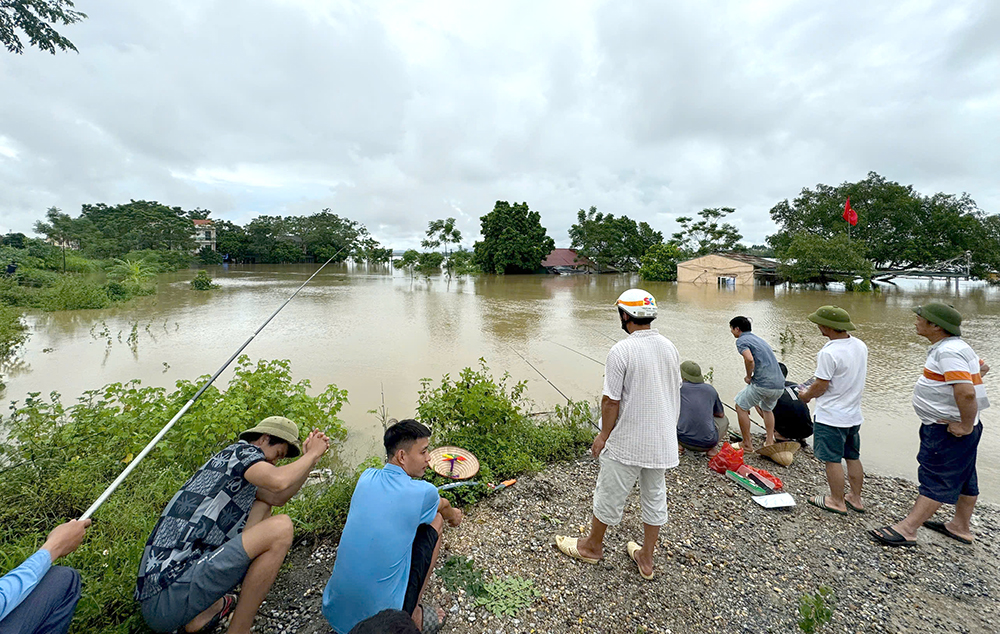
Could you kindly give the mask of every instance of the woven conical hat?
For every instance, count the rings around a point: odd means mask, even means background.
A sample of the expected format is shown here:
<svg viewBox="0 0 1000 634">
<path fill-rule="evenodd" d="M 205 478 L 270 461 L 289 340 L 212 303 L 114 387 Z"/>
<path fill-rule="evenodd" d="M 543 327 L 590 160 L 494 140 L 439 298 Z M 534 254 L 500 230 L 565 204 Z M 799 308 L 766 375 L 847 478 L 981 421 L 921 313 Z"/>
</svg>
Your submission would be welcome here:
<svg viewBox="0 0 1000 634">
<path fill-rule="evenodd" d="M 760 448 L 757 453 L 770 459 L 780 465 L 787 466 L 792 464 L 794 454 L 800 449 L 801 445 L 797 442 L 781 442 Z"/>
<path fill-rule="evenodd" d="M 458 480 L 464 480 L 475 476 L 478 472 L 480 467 L 478 459 L 469 451 L 453 446 L 437 447 L 430 452 L 430 467 L 440 475 Z"/>
</svg>

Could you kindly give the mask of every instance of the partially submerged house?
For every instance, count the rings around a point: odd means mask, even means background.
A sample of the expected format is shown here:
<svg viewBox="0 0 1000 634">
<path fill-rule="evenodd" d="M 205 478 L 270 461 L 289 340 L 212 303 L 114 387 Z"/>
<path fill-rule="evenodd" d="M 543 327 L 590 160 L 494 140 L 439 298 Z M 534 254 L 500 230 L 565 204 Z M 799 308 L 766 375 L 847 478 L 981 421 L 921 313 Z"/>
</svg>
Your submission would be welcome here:
<svg viewBox="0 0 1000 634">
<path fill-rule="evenodd" d="M 541 265 L 548 273 L 561 274 L 592 273 L 596 271 L 594 263 L 587 258 L 583 256 L 578 255 L 576 251 L 572 249 L 561 249 L 557 248 L 552 250 L 548 256 L 544 259 Z"/>
<path fill-rule="evenodd" d="M 677 263 L 677 282 L 701 284 L 734 285 L 741 286 L 759 283 L 772 284 L 778 282 L 776 262 L 762 257 L 741 253 L 723 253 L 719 252 Z"/>
</svg>

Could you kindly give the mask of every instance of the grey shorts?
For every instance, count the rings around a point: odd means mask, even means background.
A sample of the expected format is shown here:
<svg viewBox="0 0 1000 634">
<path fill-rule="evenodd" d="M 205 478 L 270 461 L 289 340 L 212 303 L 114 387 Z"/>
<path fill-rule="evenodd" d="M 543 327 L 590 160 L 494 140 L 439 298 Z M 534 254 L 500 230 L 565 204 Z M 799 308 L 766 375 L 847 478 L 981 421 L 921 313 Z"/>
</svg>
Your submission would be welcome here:
<svg viewBox="0 0 1000 634">
<path fill-rule="evenodd" d="M 156 632 L 170 632 L 181 628 L 207 609 L 243 580 L 251 561 L 242 544 L 242 535 L 227 542 L 211 553 L 206 554 L 190 565 L 178 579 L 163 590 L 141 602 L 141 611 L 146 624 Z"/>
<path fill-rule="evenodd" d="M 654 526 L 661 526 L 667 523 L 667 505 L 664 469 L 654 469 L 622 464 L 602 454 L 600 458 L 600 469 L 593 499 L 593 513 L 598 520 L 607 525 L 618 525 L 621 521 L 626 500 L 638 479 L 640 485 L 640 498 L 643 523 Z"/>
<path fill-rule="evenodd" d="M 736 405 L 747 411 L 752 411 L 754 407 L 759 407 L 764 411 L 772 411 L 783 393 L 785 388 L 768 389 L 759 387 L 751 383 L 746 386 L 735 398 Z"/>
</svg>

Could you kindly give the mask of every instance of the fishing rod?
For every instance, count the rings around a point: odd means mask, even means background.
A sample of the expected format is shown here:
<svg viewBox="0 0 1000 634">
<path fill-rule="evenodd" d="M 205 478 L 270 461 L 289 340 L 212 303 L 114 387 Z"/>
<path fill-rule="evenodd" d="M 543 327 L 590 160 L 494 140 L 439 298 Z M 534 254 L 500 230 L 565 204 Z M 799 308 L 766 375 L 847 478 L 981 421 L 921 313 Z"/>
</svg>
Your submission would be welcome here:
<svg viewBox="0 0 1000 634">
<path fill-rule="evenodd" d="M 588 326 L 584 326 L 589 330 L 596 333 L 601 335 L 606 338 L 616 343 L 620 341 L 603 332 Z"/>
<path fill-rule="evenodd" d="M 173 426 L 252 341 L 310 281 L 338 255 L 354 243 L 351 241 L 336 252 L 288 297 L 249 337 L 232 355 L 200 388 L 132 461 L 128 465 L 123 471 L 79 519 L 84 520 L 90 518 L 93 514 L 109 497 Z"/>
<path fill-rule="evenodd" d="M 507 346 L 518 356 L 562 396 L 566 399 L 568 403 L 572 400 L 553 383 L 536 367 L 525 357 L 519 352 L 511 346 Z M 591 420 L 592 425 L 599 430 L 602 429 L 595 422 Z"/>
</svg>

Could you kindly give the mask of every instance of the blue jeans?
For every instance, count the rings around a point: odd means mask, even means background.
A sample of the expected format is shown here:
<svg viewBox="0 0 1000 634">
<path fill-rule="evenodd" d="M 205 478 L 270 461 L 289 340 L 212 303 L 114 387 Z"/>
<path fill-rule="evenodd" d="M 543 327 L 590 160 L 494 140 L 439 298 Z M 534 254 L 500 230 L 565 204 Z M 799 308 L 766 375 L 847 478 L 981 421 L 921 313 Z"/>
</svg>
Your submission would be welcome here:
<svg viewBox="0 0 1000 634">
<path fill-rule="evenodd" d="M 68 630 L 78 601 L 81 595 L 81 585 L 79 572 L 71 568 L 60 566 L 52 566 L 30 594 L 9 614 L 0 623 L 0 634 L 65 634 Z"/>
</svg>

